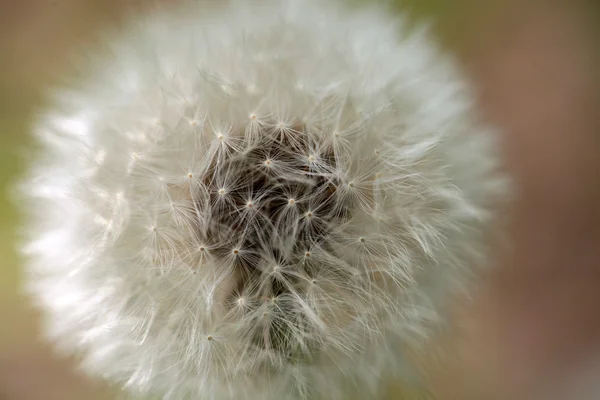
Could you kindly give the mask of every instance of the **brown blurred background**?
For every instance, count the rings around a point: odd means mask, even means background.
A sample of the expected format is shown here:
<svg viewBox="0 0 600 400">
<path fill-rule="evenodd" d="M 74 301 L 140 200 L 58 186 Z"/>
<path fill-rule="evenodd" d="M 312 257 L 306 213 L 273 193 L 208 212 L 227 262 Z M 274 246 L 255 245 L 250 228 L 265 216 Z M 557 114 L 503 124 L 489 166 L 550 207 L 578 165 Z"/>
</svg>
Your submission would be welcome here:
<svg viewBox="0 0 600 400">
<path fill-rule="evenodd" d="M 472 302 L 456 301 L 455 333 L 438 341 L 440 345 L 453 351 L 450 360 L 432 365 L 430 388 L 440 400 L 499 399 L 587 400 L 600 399 L 600 386 L 594 382 L 600 375 L 600 7 L 594 0 L 398 0 L 398 7 L 409 10 L 418 19 L 434 19 L 436 32 L 443 45 L 456 54 L 479 89 L 479 102 L 484 115 L 503 130 L 502 143 L 506 167 L 515 177 L 517 193 L 514 207 L 505 213 L 513 248 L 496 252 L 502 266 L 485 277 Z M 8 199 L 7 190 L 24 168 L 17 154 L 30 144 L 28 133 L 31 114 L 42 104 L 41 92 L 68 70 L 68 54 L 93 41 L 94 32 L 106 25 L 120 22 L 125 6 L 142 9 L 154 0 L 0 0 L 0 187 L 4 189 L 0 196 L 0 400 L 99 400 L 117 397 L 109 389 L 74 372 L 72 361 L 56 359 L 49 347 L 37 340 L 38 319 L 19 292 L 19 261 L 14 250 L 18 217 Z M 414 388 L 398 388 L 392 382 L 389 399 L 417 398 Z"/>
</svg>

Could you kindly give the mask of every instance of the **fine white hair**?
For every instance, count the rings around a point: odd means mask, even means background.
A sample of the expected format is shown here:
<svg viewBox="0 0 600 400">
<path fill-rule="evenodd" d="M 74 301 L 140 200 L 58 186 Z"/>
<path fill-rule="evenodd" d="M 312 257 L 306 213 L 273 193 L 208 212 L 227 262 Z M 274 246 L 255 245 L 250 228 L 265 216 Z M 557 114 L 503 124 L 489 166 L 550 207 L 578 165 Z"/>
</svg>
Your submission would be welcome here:
<svg viewBox="0 0 600 400">
<path fill-rule="evenodd" d="M 53 101 L 34 126 L 42 151 L 38 151 L 18 198 L 28 219 L 25 244 L 27 289 L 45 314 L 45 333 L 66 354 L 79 354 L 84 371 L 125 387 L 132 395 L 150 395 L 168 399 L 346 399 L 349 393 L 365 399 L 378 395 L 383 377 L 402 377 L 403 349 L 423 342 L 441 319 L 441 306 L 449 294 L 464 287 L 475 268 L 488 262 L 485 235 L 494 220 L 494 204 L 505 192 L 504 178 L 498 171 L 494 134 L 474 112 L 472 91 L 452 61 L 434 46 L 424 29 L 415 29 L 376 6 L 349 8 L 331 0 L 235 0 L 215 6 L 194 2 L 131 19 L 126 30 L 106 36 L 105 47 L 82 60 L 82 77 L 53 92 Z"/>
</svg>

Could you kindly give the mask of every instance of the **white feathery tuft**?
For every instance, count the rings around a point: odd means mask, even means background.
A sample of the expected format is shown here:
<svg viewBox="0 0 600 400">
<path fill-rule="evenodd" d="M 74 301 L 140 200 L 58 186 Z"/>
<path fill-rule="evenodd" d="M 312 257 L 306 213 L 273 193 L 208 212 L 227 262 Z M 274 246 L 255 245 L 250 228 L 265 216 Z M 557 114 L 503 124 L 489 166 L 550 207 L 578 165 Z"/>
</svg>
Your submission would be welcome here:
<svg viewBox="0 0 600 400">
<path fill-rule="evenodd" d="M 352 11 L 332 1 L 304 0 L 230 1 L 215 8 L 191 2 L 174 11 L 161 10 L 131 22 L 129 29 L 107 40 L 108 51 L 88 59 L 85 81 L 56 92 L 56 103 L 37 124 L 37 136 L 43 147 L 22 187 L 21 201 L 30 221 L 27 230 L 27 287 L 46 314 L 46 333 L 64 352 L 80 354 L 85 371 L 122 385 L 135 395 L 157 395 L 165 399 L 344 399 L 350 393 L 373 399 L 383 377 L 399 375 L 403 347 L 424 341 L 440 319 L 440 306 L 447 294 L 462 287 L 475 267 L 487 263 L 484 235 L 494 219 L 494 204 L 505 192 L 504 178 L 497 170 L 493 132 L 482 124 L 473 110 L 470 89 L 452 63 L 439 52 L 423 31 L 412 31 L 374 6 Z"/>
</svg>

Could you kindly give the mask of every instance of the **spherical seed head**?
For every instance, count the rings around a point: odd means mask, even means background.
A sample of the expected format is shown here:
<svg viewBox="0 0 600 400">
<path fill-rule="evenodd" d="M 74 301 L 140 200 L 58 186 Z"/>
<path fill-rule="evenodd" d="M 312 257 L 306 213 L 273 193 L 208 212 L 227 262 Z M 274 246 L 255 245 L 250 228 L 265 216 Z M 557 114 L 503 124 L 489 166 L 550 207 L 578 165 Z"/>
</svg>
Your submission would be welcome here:
<svg viewBox="0 0 600 400">
<path fill-rule="evenodd" d="M 439 318 L 438 309 L 446 293 L 458 288 L 487 252 L 482 234 L 492 222 L 494 201 L 504 194 L 503 179 L 497 172 L 492 136 L 472 112 L 469 90 L 452 64 L 439 54 L 422 31 L 411 31 L 379 9 L 346 10 L 336 3 L 322 0 L 233 0 L 214 8 L 187 4 L 178 11 L 161 10 L 146 19 L 132 18 L 130 30 L 111 37 L 108 53 L 94 58 L 80 86 L 58 93 L 56 106 L 38 123 L 38 138 L 45 146 L 23 188 L 23 206 L 30 219 L 26 252 L 29 290 L 46 313 L 46 334 L 67 352 L 79 352 L 85 371 L 119 383 L 132 392 L 172 398 L 345 399 L 349 393 L 373 399 L 385 375 L 400 375 L 404 344 L 423 341 Z"/>
</svg>

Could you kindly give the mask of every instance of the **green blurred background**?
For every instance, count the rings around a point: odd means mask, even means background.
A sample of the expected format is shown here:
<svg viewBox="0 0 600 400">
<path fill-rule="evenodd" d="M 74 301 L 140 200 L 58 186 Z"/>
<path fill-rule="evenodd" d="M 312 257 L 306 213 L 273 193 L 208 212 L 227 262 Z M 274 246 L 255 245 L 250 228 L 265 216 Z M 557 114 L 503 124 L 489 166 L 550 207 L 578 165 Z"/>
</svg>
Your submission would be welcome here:
<svg viewBox="0 0 600 400">
<path fill-rule="evenodd" d="M 0 189 L 0 329 L 0 400 L 48 400 L 111 399 L 116 395 L 105 387 L 74 372 L 72 360 L 59 360 L 49 347 L 37 339 L 38 317 L 19 292 L 19 260 L 14 248 L 19 218 L 9 198 L 10 188 L 25 168 L 19 155 L 33 144 L 29 133 L 32 114 L 43 104 L 42 92 L 68 69 L 68 55 L 78 47 L 92 41 L 94 32 L 109 24 L 119 23 L 125 5 L 142 9 L 153 1 L 133 0 L 125 3 L 118 0 L 1 0 L 0 5 Z M 560 36 L 561 18 L 565 17 L 580 22 L 591 8 L 592 1 L 562 1 L 424 0 L 396 1 L 398 7 L 410 11 L 416 20 L 436 21 L 434 28 L 441 43 L 458 56 L 481 88 L 482 108 L 491 119 L 515 135 L 507 140 L 507 159 L 523 156 L 519 134 L 530 128 L 524 128 L 509 105 L 511 93 L 503 91 L 502 68 L 511 68 L 511 61 L 526 59 L 528 47 L 522 43 L 532 37 L 544 44 L 546 40 L 527 33 L 529 28 L 543 30 L 547 9 L 557 9 L 550 16 L 552 30 L 559 29 L 558 40 L 549 48 L 572 47 L 570 40 L 586 49 L 597 45 L 591 30 L 573 39 L 568 31 Z M 494 397 L 468 397 L 469 390 L 452 392 L 447 381 L 462 383 L 461 375 L 472 373 L 477 367 L 460 373 L 460 369 L 451 379 L 444 375 L 433 383 L 442 387 L 440 398 L 457 399 L 475 398 L 485 399 Z M 417 398 L 421 395 L 413 388 L 399 388 L 392 383 L 389 398 Z M 469 380 L 469 385 L 494 386 L 492 372 Z M 532 85 L 523 96 L 534 94 L 537 86 Z M 520 77 L 527 84 L 534 81 L 525 75 Z M 573 73 L 585 76 L 586 68 Z M 533 177 L 523 173 L 524 181 Z M 521 53 L 511 53 L 512 49 L 520 49 Z M 580 45 L 591 37 L 590 44 Z M 582 78 L 584 83 L 595 78 Z M 532 48 L 544 48 L 533 43 Z M 584 64 L 592 61 L 584 57 Z M 479 358 L 487 357 L 479 352 Z"/>
</svg>

